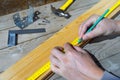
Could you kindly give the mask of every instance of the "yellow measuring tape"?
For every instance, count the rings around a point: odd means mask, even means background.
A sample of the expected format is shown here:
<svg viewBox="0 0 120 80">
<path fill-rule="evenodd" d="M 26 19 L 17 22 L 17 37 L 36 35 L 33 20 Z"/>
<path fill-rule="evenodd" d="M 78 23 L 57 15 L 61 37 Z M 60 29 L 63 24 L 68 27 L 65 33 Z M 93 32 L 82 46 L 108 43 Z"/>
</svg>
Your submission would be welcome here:
<svg viewBox="0 0 120 80">
<path fill-rule="evenodd" d="M 39 69 L 34 73 L 33 72 L 33 76 L 32 74 L 29 78 L 26 79 L 29 80 L 35 80 L 44 73 L 50 69 L 50 61 L 48 62 Z M 108 13 L 108 14 L 105 15 L 105 17 L 106 17 L 116 9 L 120 4 L 120 0 L 118 0 L 118 1 L 115 5 L 111 7 Z M 75 45 L 78 43 L 79 38 L 77 38 L 70 44 Z"/>
<path fill-rule="evenodd" d="M 48 62 L 39 69 L 31 76 L 26 80 L 35 80 L 37 78 L 50 69 L 50 61 Z M 75 45 L 78 43 L 79 38 L 77 38 L 70 44 Z"/>
</svg>

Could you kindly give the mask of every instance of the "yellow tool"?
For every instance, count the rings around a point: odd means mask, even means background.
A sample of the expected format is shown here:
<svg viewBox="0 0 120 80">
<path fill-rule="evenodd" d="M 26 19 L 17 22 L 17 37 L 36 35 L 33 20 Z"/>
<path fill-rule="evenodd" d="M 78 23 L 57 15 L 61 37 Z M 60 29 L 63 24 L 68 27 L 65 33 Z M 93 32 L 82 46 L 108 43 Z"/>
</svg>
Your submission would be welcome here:
<svg viewBox="0 0 120 80">
<path fill-rule="evenodd" d="M 48 62 L 39 69 L 32 75 L 26 80 L 35 80 L 40 76 L 50 69 L 50 61 Z M 118 1 L 115 5 L 111 7 L 109 11 L 105 16 L 106 17 L 110 14 L 119 6 L 120 6 L 120 0 L 118 0 Z M 79 38 L 77 38 L 70 44 L 74 45 L 77 45 Z M 64 7 L 63 8 L 64 10 Z"/>
<path fill-rule="evenodd" d="M 57 9 L 51 5 L 51 9 L 54 14 L 61 17 L 70 18 L 72 16 L 70 14 L 65 12 L 71 4 L 73 4 L 75 0 L 67 0 L 64 5 L 63 5 L 58 9 Z"/>
<path fill-rule="evenodd" d="M 60 7 L 61 10 L 65 11 L 75 0 L 68 0 L 65 4 Z"/>
<path fill-rule="evenodd" d="M 120 7 L 120 0 L 118 0 L 118 2 L 108 10 L 110 11 L 104 16 L 107 17 L 111 12 L 112 14 L 112 10 L 113 12 L 119 5 Z"/>
</svg>

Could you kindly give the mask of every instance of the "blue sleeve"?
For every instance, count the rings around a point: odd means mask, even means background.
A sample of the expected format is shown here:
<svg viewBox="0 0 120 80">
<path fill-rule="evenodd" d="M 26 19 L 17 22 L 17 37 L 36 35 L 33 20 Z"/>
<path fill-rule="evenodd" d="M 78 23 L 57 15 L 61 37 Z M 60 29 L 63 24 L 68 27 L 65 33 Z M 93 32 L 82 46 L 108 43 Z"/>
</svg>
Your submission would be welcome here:
<svg viewBox="0 0 120 80">
<path fill-rule="evenodd" d="M 101 80 L 120 80 L 120 78 L 107 72 L 108 71 L 105 71 L 103 76 Z"/>
</svg>

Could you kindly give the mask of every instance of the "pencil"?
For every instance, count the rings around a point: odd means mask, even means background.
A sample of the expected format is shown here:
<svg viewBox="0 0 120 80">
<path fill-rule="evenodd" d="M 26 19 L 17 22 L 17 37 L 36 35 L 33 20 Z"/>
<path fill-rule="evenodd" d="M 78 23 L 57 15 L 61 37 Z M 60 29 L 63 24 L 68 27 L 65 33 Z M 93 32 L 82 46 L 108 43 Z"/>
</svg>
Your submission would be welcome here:
<svg viewBox="0 0 120 80">
<path fill-rule="evenodd" d="M 107 9 L 96 21 L 86 32 L 87 33 L 91 32 L 97 25 L 105 16 L 109 11 L 109 9 Z M 84 40 L 82 38 L 78 40 L 78 44 L 82 42 Z"/>
<path fill-rule="evenodd" d="M 86 33 L 87 33 L 93 30 L 100 21 L 105 17 L 106 17 L 111 13 L 119 6 L 120 6 L 120 0 L 118 0 L 118 2 L 114 4 L 111 8 L 106 10 L 103 15 L 99 17 L 99 18 L 93 25 Z M 81 43 L 83 41 L 82 38 L 77 40 L 77 44 Z"/>
</svg>

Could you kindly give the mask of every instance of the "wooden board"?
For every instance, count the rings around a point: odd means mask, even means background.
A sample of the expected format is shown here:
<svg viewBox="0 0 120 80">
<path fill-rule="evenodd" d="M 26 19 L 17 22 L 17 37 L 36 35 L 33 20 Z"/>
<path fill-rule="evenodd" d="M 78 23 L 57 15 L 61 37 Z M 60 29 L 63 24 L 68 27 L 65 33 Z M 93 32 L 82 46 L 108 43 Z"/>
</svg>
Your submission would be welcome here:
<svg viewBox="0 0 120 80">
<path fill-rule="evenodd" d="M 43 43 L 43 44 L 39 46 L 34 50 L 27 56 L 22 59 L 22 60 L 18 62 L 13 66 L 6 71 L 6 72 L 2 74 L 0 78 L 6 80 L 10 80 L 10 79 L 14 80 L 18 79 L 17 80 L 21 79 L 23 80 L 27 78 L 29 76 L 40 67 L 47 61 L 50 59 L 48 58 L 50 53 L 50 51 L 54 46 L 61 45 L 61 46 L 66 42 L 70 42 L 76 38 L 74 37 L 77 37 L 78 32 L 78 28 L 81 22 L 82 22 L 86 19 L 91 15 L 95 13 L 97 14 L 101 14 L 105 11 L 104 10 L 112 6 L 117 0 L 110 0 L 112 1 L 108 3 L 110 4 L 107 4 L 109 0 L 103 0 L 101 1 L 91 9 L 87 12 L 75 20 L 70 24 L 68 25 L 63 29 L 48 40 Z M 67 34 L 68 34 L 69 32 L 69 35 L 64 35 Z M 106 6 L 101 6 L 104 5 Z M 77 27 L 72 27 L 75 26 Z M 75 31 L 74 33 L 72 32 Z M 97 13 L 96 11 L 97 9 Z M 108 5 L 105 5 L 106 4 Z M 59 41 L 61 42 L 58 42 Z M 47 59 L 44 59 L 45 58 Z M 39 63 L 41 64 L 38 64 Z"/>
<path fill-rule="evenodd" d="M 4 63 L 0 65 L 0 73 L 3 72 L 9 67 L 14 64 L 20 59 L 24 56 L 29 52 L 35 48 L 44 41 L 46 40 L 55 33 L 59 30 L 61 29 L 67 24 L 83 13 L 89 9 L 95 4 L 99 1 L 97 0 L 81 0 L 77 1 L 72 5 L 71 6 L 68 10 L 71 15 L 72 15 L 70 19 L 66 19 L 64 18 L 58 17 L 51 13 L 51 10 L 49 6 L 52 4 L 53 5 L 56 7 L 58 7 L 62 4 L 63 4 L 65 0 L 62 1 L 60 1 L 53 3 L 49 4 L 38 7 L 35 7 L 35 9 L 40 11 L 41 13 L 40 17 L 44 17 L 43 18 L 47 16 L 47 19 L 50 20 L 50 23 L 43 25 L 38 25 L 41 21 L 42 23 L 42 19 L 39 20 L 27 27 L 28 29 L 41 28 L 46 28 L 47 32 L 42 34 L 41 33 L 39 34 L 34 34 L 30 35 L 32 34 L 19 35 L 18 38 L 18 45 L 11 47 L 7 47 L 7 36 L 8 30 L 10 30 L 19 29 L 19 28 L 15 26 L 13 22 L 12 15 L 14 14 L 16 13 L 14 13 L 0 17 L 0 34 L 1 32 L 0 37 L 0 63 Z M 19 12 L 22 13 L 26 11 L 28 10 L 26 10 L 24 11 Z M 90 1 L 89 3 L 85 3 L 89 1 Z M 46 11 L 44 10 L 47 9 Z M 54 25 L 55 24 L 57 25 Z"/>
<path fill-rule="evenodd" d="M 119 50 L 120 45 L 119 40 L 120 40 L 120 36 L 118 35 L 111 35 L 109 36 L 96 38 L 90 43 L 85 46 L 84 49 L 88 51 L 92 54 L 96 56 L 96 57 L 99 61 L 105 70 L 106 70 L 114 74 L 115 74 L 115 75 L 120 77 L 120 57 L 119 59 L 120 55 L 120 48 Z M 50 80 L 67 80 L 62 77 L 56 74 L 49 79 Z M 120 20 L 120 15 L 118 12 L 118 14 L 115 18 L 115 20 Z"/>
<path fill-rule="evenodd" d="M 22 36 L 24 35 L 20 35 L 19 37 L 18 42 L 20 44 L 29 40 L 37 38 L 41 36 L 47 35 L 47 34 L 55 32 L 59 30 L 65 26 L 63 25 L 65 25 L 69 22 L 76 18 L 79 14 L 83 13 L 86 9 L 91 8 L 89 7 L 92 7 L 87 5 L 91 5 L 97 2 L 97 1 L 90 0 L 92 1 L 89 3 L 85 3 L 85 1 L 80 2 L 85 4 L 79 6 L 73 7 L 75 6 L 74 5 L 72 6 L 73 8 L 71 8 L 69 9 L 70 13 L 72 16 L 69 20 L 67 20 L 63 18 L 59 18 L 57 17 L 53 14 L 51 14 L 50 4 L 43 6 L 35 8 L 35 9 L 40 11 L 41 12 L 40 16 L 41 18 L 45 18 L 51 22 L 45 25 L 37 25 L 42 22 L 42 19 L 39 20 L 32 24 L 28 27 L 26 27 L 30 29 L 34 28 L 32 29 L 37 28 L 46 28 L 47 32 L 45 33 L 26 35 Z M 0 38 L 0 45 L 1 43 L 0 49 L 8 48 L 7 47 L 7 42 L 8 34 L 8 30 L 15 30 L 20 28 L 16 27 L 12 18 L 12 15 L 16 14 L 14 13 L 13 13 L 5 16 L 0 17 L 0 34 L 1 32 L 0 36 L 1 40 Z M 55 6 L 57 5 L 60 6 L 63 2 L 64 4 L 64 1 L 60 1 L 56 3 L 51 4 Z M 20 12 L 20 14 L 23 14 L 23 17 L 26 11 L 27 13 L 27 10 L 23 11 Z M 57 21 L 58 23 L 55 25 L 54 25 Z M 81 9 L 82 7 L 84 9 Z M 81 8 L 79 8 L 80 6 Z M 74 8 L 74 10 L 72 9 Z M 3 41 L 4 39 L 4 43 Z M 87 7 L 84 7 L 85 6 Z M 47 11 L 44 11 L 45 10 Z M 75 12 L 77 13 L 74 13 Z"/>
<path fill-rule="evenodd" d="M 96 56 L 96 57 L 99 61 L 105 70 L 106 70 L 114 74 L 115 74 L 115 75 L 120 77 L 120 57 L 119 59 L 120 55 L 120 47 L 119 49 L 120 45 L 119 40 L 120 40 L 120 36 L 118 35 L 111 35 L 109 36 L 96 38 L 90 43 L 85 46 L 84 49 L 88 51 L 92 54 Z M 67 80 L 62 77 L 56 74 L 49 79 L 50 80 Z M 115 18 L 115 20 L 120 20 L 120 15 L 118 12 L 118 14 Z"/>
</svg>

